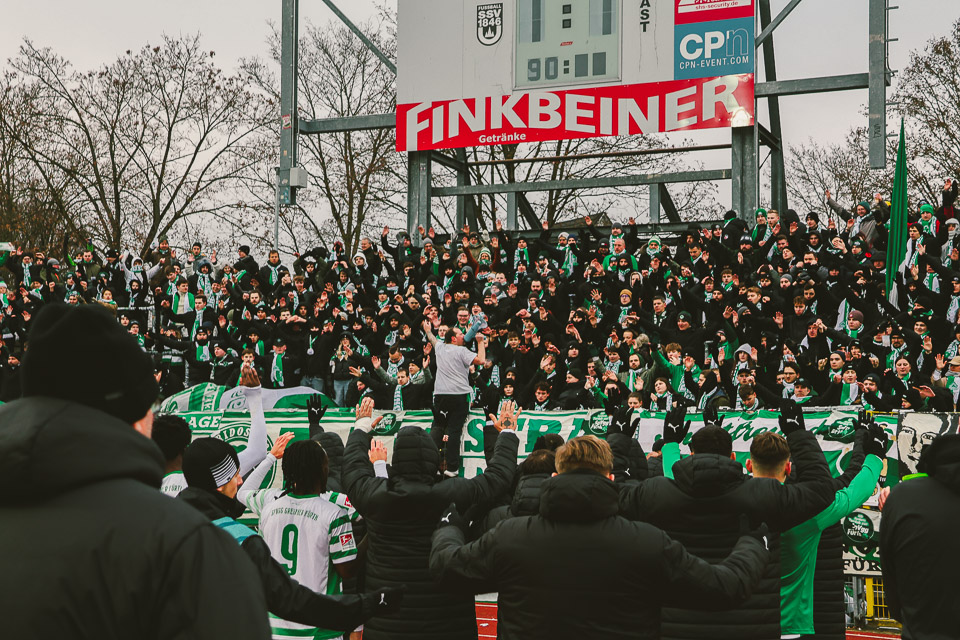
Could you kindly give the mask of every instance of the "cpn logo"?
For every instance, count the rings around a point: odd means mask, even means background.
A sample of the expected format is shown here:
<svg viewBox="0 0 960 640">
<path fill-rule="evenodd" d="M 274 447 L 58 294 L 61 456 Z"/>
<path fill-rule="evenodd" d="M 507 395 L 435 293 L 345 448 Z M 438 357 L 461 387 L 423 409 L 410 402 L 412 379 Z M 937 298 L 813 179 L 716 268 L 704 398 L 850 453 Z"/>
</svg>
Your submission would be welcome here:
<svg viewBox="0 0 960 640">
<path fill-rule="evenodd" d="M 703 78 L 742 73 L 753 73 L 754 32 L 752 19 L 738 19 L 676 26 L 677 43 L 675 69 L 677 79 Z"/>
<path fill-rule="evenodd" d="M 686 60 L 693 61 L 701 58 L 712 59 L 716 57 L 737 58 L 749 58 L 749 34 L 746 29 L 730 29 L 725 31 L 710 31 L 702 36 L 696 33 L 687 35 L 681 40 L 680 47 L 681 56 Z"/>
</svg>

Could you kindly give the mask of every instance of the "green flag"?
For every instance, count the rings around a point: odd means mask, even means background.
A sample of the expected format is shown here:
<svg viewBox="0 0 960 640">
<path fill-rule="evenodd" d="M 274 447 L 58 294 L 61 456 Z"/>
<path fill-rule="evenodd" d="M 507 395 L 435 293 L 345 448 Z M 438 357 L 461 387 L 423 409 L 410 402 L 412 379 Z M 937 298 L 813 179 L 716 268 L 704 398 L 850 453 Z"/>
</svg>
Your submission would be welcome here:
<svg viewBox="0 0 960 640">
<path fill-rule="evenodd" d="M 902 121 L 896 162 L 894 184 L 891 199 L 891 216 L 889 224 L 886 264 L 886 284 L 888 298 L 892 304 L 897 304 L 894 285 L 901 263 L 905 260 L 908 232 L 907 162 L 906 158 L 904 125 Z"/>
</svg>

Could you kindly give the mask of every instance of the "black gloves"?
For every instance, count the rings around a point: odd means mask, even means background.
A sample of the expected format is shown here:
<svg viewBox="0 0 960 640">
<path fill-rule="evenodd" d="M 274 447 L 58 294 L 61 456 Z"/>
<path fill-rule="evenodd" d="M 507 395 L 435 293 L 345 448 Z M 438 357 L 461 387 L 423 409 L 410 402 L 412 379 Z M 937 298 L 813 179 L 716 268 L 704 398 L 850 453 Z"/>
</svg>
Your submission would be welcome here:
<svg viewBox="0 0 960 640">
<path fill-rule="evenodd" d="M 779 420 L 780 429 L 786 437 L 792 433 L 805 430 L 805 425 L 802 411 L 799 405 L 793 399 L 784 399 L 781 404 Z"/>
<path fill-rule="evenodd" d="M 633 438 L 635 435 L 640 423 L 640 418 L 638 414 L 634 418 L 635 410 L 625 406 L 618 409 L 613 415 L 607 431 L 607 435 L 618 433 L 622 433 L 629 438 Z"/>
<path fill-rule="evenodd" d="M 889 437 L 885 430 L 877 423 L 871 422 L 867 429 L 863 444 L 864 452 L 868 455 L 873 454 L 882 460 L 885 458 L 889 442 Z"/>
<path fill-rule="evenodd" d="M 672 408 L 667 414 L 664 421 L 663 434 L 664 443 L 681 443 L 689 431 L 691 425 L 691 421 L 683 422 L 687 411 L 682 407 Z"/>
<path fill-rule="evenodd" d="M 362 599 L 362 603 L 363 617 L 365 620 L 373 617 L 391 614 L 399 609 L 404 597 L 406 586 L 399 587 L 388 587 L 372 592 L 363 594 Z"/>
<path fill-rule="evenodd" d="M 471 524 L 461 516 L 458 511 L 455 503 L 451 503 L 442 516 L 438 524 L 438 529 L 450 526 L 454 526 L 458 528 L 466 535 Z"/>
<path fill-rule="evenodd" d="M 307 411 L 309 423 L 309 435 L 312 439 L 313 436 L 324 432 L 323 428 L 319 425 L 327 409 L 323 404 L 322 398 L 320 394 L 314 394 L 309 397 L 307 401 Z"/>
<path fill-rule="evenodd" d="M 704 426 L 715 426 L 722 427 L 723 418 L 720 417 L 716 407 L 707 405 L 702 414 Z"/>
<path fill-rule="evenodd" d="M 745 513 L 740 515 L 740 535 L 746 537 L 751 537 L 755 539 L 763 545 L 765 549 L 769 551 L 769 530 L 766 524 L 762 522 L 756 527 L 752 526 L 748 517 Z"/>
</svg>

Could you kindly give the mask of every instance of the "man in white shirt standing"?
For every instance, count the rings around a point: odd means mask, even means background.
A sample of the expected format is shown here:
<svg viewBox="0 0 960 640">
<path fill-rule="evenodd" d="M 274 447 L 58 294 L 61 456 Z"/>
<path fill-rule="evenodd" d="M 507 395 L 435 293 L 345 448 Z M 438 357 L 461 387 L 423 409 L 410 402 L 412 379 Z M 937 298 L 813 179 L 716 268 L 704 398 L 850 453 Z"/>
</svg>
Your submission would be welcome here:
<svg viewBox="0 0 960 640">
<path fill-rule="evenodd" d="M 444 475 L 448 477 L 458 477 L 460 466 L 460 449 L 463 429 L 469 412 L 469 396 L 471 389 L 469 379 L 471 365 L 481 366 L 485 361 L 486 336 L 476 334 L 477 354 L 463 346 L 464 335 L 461 329 L 454 327 L 448 329 L 442 343 L 433 335 L 430 323 L 425 320 L 423 327 L 426 337 L 434 347 L 437 368 L 433 399 L 433 421 L 430 433 L 438 448 L 444 451 L 445 470 Z"/>
</svg>

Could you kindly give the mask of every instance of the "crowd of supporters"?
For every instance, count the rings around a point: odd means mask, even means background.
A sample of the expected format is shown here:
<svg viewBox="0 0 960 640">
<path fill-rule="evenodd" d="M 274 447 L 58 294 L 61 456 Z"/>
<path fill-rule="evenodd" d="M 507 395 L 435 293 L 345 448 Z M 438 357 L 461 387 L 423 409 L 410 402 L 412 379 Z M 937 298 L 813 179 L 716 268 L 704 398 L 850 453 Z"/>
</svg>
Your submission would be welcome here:
<svg viewBox="0 0 960 640">
<path fill-rule="evenodd" d="M 370 394 L 379 409 L 428 409 L 436 367 L 426 329 L 443 339 L 448 328 L 459 327 L 468 347 L 476 351 L 476 334 L 487 335 L 486 361 L 471 372 L 472 406 L 494 415 L 506 399 L 535 410 L 615 407 L 632 394 L 639 406 L 661 410 L 678 406 L 727 407 L 750 411 L 776 405 L 782 397 L 820 406 L 852 405 L 871 409 L 954 410 L 960 396 L 960 236 L 954 207 L 958 183 L 947 180 L 938 206 L 921 201 L 911 213 L 905 261 L 886 265 L 890 205 L 880 197 L 844 208 L 827 194 L 825 210 L 800 216 L 794 211 L 759 210 L 749 223 L 730 210 L 719 224 L 690 224 L 672 247 L 656 236 L 640 238 L 635 220 L 601 229 L 587 216 L 575 230 L 556 233 L 545 225 L 537 237 L 502 229 L 480 232 L 465 228 L 451 236 L 420 228 L 416 238 L 384 229 L 379 239 L 363 238 L 352 256 L 340 242 L 298 254 L 288 267 L 274 250 L 259 264 L 245 245 L 229 261 L 205 254 L 199 242 L 181 255 L 162 236 L 157 247 L 144 257 L 108 250 L 101 255 L 90 245 L 60 261 L 43 252 L 19 249 L 4 256 L 7 277 L 0 285 L 3 344 L 0 400 L 19 396 L 19 365 L 33 315 L 46 304 L 97 304 L 108 308 L 154 357 L 164 397 L 201 382 L 236 386 L 242 361 L 254 364 L 267 388 L 310 386 L 350 408 Z M 887 288 L 887 272 L 894 273 L 892 292 Z"/>
</svg>

